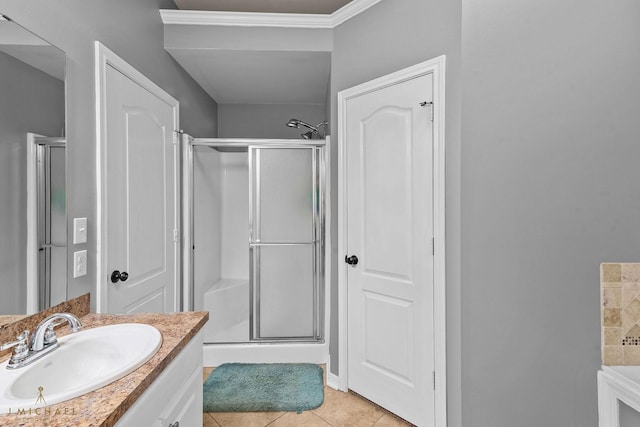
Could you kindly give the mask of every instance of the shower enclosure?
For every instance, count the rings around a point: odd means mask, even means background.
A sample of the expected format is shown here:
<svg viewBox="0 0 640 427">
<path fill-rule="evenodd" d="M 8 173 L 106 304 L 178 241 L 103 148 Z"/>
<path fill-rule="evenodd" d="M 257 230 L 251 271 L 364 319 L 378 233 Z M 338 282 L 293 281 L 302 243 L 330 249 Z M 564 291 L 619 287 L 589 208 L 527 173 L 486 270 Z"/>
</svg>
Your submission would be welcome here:
<svg viewBox="0 0 640 427">
<path fill-rule="evenodd" d="M 245 343 L 257 344 L 298 343 L 313 344 L 322 343 L 324 338 L 325 278 L 325 179 L 326 157 L 324 140 L 291 140 L 192 138 L 183 134 L 183 201 L 184 254 L 186 294 L 185 308 L 210 311 L 210 319 L 204 330 L 205 343 L 219 345 Z"/>
</svg>

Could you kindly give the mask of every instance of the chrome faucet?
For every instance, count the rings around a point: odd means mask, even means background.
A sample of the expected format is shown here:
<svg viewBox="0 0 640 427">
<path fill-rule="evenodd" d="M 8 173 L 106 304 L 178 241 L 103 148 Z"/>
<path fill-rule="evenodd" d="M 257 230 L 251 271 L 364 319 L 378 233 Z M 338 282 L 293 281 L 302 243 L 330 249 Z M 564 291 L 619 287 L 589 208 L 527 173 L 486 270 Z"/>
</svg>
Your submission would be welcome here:
<svg viewBox="0 0 640 427">
<path fill-rule="evenodd" d="M 53 328 L 61 323 L 54 323 L 58 320 L 66 320 L 69 324 L 73 332 L 77 332 L 82 328 L 82 324 L 78 318 L 72 314 L 68 313 L 55 313 L 42 320 L 35 330 L 32 338 L 30 351 L 35 352 L 40 352 L 46 347 L 57 343 L 57 338 Z"/>
<path fill-rule="evenodd" d="M 30 364 L 59 347 L 54 329 L 55 326 L 60 325 L 55 321 L 63 320 L 68 322 L 73 332 L 77 332 L 82 328 L 82 324 L 78 318 L 72 314 L 68 313 L 57 313 L 49 316 L 40 322 L 35 331 L 31 340 L 29 340 L 29 331 L 25 330 L 17 337 L 16 341 L 6 343 L 0 346 L 0 352 L 14 346 L 14 351 L 7 365 L 7 369 L 16 369 Z"/>
</svg>

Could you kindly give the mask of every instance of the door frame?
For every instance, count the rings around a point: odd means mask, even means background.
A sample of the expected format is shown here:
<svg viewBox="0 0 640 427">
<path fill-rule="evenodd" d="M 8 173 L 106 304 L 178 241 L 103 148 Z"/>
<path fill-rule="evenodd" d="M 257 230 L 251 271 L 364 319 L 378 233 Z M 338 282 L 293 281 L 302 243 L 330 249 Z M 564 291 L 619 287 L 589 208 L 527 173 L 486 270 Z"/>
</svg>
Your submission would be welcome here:
<svg viewBox="0 0 640 427">
<path fill-rule="evenodd" d="M 443 55 L 435 58 L 347 89 L 338 92 L 338 258 L 347 253 L 347 163 L 347 102 L 351 99 L 428 74 L 433 75 L 433 167 L 434 294 L 433 304 L 434 328 L 434 379 L 435 401 L 434 415 L 436 426 L 447 426 L 446 397 L 446 326 L 445 223 L 445 59 Z M 338 284 L 338 341 L 339 373 L 335 376 L 331 375 L 335 386 L 342 391 L 348 391 L 348 316 L 347 271 L 346 264 L 338 260 L 337 266 Z"/>
<path fill-rule="evenodd" d="M 174 176 L 174 258 L 175 270 L 174 274 L 175 294 L 174 311 L 180 311 L 182 297 L 181 284 L 180 240 L 179 235 L 181 221 L 180 196 L 180 152 L 178 148 L 179 110 L 179 102 L 157 85 L 101 43 L 94 41 L 95 56 L 96 142 L 96 171 L 97 183 L 96 247 L 96 313 L 103 313 L 108 312 L 108 274 L 106 270 L 107 256 L 106 196 L 107 192 L 106 165 L 106 147 L 107 143 L 106 126 L 106 75 L 107 67 L 112 67 L 173 108 L 173 141 L 175 157 L 173 162 Z"/>
</svg>

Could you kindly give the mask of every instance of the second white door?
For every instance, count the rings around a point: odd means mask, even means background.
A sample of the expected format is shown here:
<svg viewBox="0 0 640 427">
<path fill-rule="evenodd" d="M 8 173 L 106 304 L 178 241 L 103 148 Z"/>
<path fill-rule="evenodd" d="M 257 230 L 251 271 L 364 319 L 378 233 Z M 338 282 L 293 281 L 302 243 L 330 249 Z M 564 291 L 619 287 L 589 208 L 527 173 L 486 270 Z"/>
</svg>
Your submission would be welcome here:
<svg viewBox="0 0 640 427">
<path fill-rule="evenodd" d="M 421 426 L 432 426 L 434 422 L 434 391 L 432 375 L 434 367 L 433 282 L 433 202 L 432 132 L 431 109 L 433 77 L 428 74 L 347 99 L 346 108 L 347 229 L 348 297 L 348 387 L 411 422 Z"/>
<path fill-rule="evenodd" d="M 104 179 L 105 201 L 103 221 L 106 230 L 104 279 L 107 287 L 107 302 L 100 307 L 107 312 L 121 313 L 178 311 L 179 307 L 179 250 L 177 229 L 178 219 L 177 188 L 177 148 L 173 131 L 177 128 L 177 102 L 156 88 L 141 84 L 108 63 L 104 70 L 106 154 Z"/>
</svg>

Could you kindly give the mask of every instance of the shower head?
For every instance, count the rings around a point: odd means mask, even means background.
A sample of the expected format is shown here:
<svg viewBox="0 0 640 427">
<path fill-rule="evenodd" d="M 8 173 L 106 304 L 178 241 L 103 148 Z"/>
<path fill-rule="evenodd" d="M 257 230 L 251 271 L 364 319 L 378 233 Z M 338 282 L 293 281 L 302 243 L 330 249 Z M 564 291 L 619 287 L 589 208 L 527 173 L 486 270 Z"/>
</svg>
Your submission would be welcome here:
<svg viewBox="0 0 640 427">
<path fill-rule="evenodd" d="M 294 128 L 300 128 L 300 126 L 303 126 L 310 129 L 314 131 L 318 131 L 317 127 L 316 127 L 298 119 L 291 119 L 285 124 L 289 127 Z"/>
<path fill-rule="evenodd" d="M 314 126 L 301 120 L 297 119 L 290 119 L 285 125 L 292 128 L 299 128 L 302 126 L 311 130 L 300 135 L 304 139 L 314 139 L 314 135 L 317 135 L 317 139 L 322 139 L 325 137 L 320 134 L 319 128 L 323 126 L 328 126 L 328 122 L 324 121 Z"/>
</svg>

